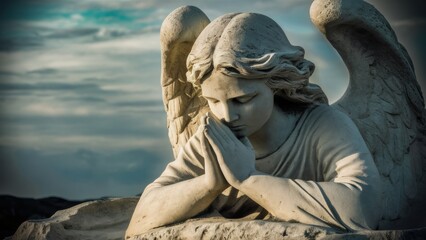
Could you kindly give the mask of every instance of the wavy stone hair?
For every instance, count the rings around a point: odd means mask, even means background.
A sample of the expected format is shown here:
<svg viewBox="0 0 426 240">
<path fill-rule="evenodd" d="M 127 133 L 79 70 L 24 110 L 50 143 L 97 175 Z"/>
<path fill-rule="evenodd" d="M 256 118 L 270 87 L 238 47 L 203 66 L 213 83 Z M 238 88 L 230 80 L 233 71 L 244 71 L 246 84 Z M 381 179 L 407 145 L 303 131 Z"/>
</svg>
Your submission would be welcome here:
<svg viewBox="0 0 426 240">
<path fill-rule="evenodd" d="M 205 36 L 202 36 L 205 31 L 200 35 L 202 40 L 197 39 L 190 54 L 187 59 L 187 78 L 197 89 L 201 88 L 201 83 L 210 76 L 213 71 L 219 71 L 228 76 L 246 79 L 267 79 L 266 83 L 273 91 L 275 95 L 275 102 L 283 111 L 290 112 L 302 110 L 313 104 L 328 103 L 327 97 L 319 86 L 308 82 L 309 78 L 312 74 L 315 68 L 313 63 L 304 58 L 304 52 L 303 48 L 286 44 L 287 39 L 279 26 L 272 20 L 260 14 L 252 14 L 248 16 L 260 17 L 273 22 L 278 27 L 285 39 L 280 45 L 286 45 L 275 51 L 271 51 L 264 53 L 236 50 L 224 47 L 218 51 L 217 46 L 221 39 L 225 29 L 235 17 L 241 14 L 228 14 L 219 19 L 212 22 L 212 27 Z M 237 26 L 241 28 L 241 24 Z M 261 39 L 267 41 L 269 39 Z M 258 35 L 259 30 L 256 30 Z"/>
</svg>

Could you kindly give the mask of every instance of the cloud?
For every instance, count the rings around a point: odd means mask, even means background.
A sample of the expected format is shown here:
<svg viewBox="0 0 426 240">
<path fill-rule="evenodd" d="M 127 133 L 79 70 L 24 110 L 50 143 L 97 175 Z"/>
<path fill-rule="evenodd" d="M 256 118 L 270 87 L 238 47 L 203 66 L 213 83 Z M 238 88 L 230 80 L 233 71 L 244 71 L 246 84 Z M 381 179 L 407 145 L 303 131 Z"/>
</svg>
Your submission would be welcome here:
<svg viewBox="0 0 426 240">
<path fill-rule="evenodd" d="M 58 91 L 85 91 L 100 90 L 99 86 L 95 84 L 77 84 L 55 83 L 38 83 L 34 84 L 16 83 L 0 83 L 0 91 L 49 91 L 53 90 Z M 49 73 L 47 74 L 52 74 L 52 69 L 43 69 L 41 72 L 44 74 Z M 40 73 L 40 70 L 35 72 Z"/>
<path fill-rule="evenodd" d="M 125 35 L 129 34 L 129 32 L 128 30 L 120 29 L 108 29 L 104 27 L 97 30 L 94 40 L 95 39 L 97 40 L 102 39 L 109 39 L 117 37 L 125 36 Z"/>
<path fill-rule="evenodd" d="M 17 149 L 35 149 L 45 155 L 58 154 L 74 152 L 80 149 L 85 149 L 106 154 L 127 151 L 131 149 L 136 149 L 153 151 L 167 161 L 171 159 L 171 149 L 169 141 L 167 137 L 165 114 L 156 112 L 145 115 L 140 115 L 118 114 L 106 117 L 104 116 L 39 116 L 17 117 L 9 116 L 0 118 L 2 125 L 0 129 L 0 146 Z M 0 154 L 0 159 L 8 162 L 14 160 Z M 12 182 L 18 180 L 19 176 L 8 179 Z M 27 161 L 31 158 L 26 158 L 19 161 Z M 122 161 L 127 160 L 124 157 Z M 61 181 L 60 177 L 57 181 Z"/>
<path fill-rule="evenodd" d="M 33 36 L 35 37 L 21 37 L 9 38 L 11 37 L 0 38 L 0 52 L 11 52 L 20 50 L 24 50 L 38 48 L 39 48 L 45 45 L 44 44 L 41 38 L 37 36 Z"/>
<path fill-rule="evenodd" d="M 63 97 L 59 98 L 63 101 L 68 102 L 68 101 L 75 102 L 82 102 L 87 103 L 91 105 L 91 104 L 100 103 L 105 103 L 106 101 L 106 99 L 101 97 L 85 96 L 65 96 L 67 97 Z"/>
<path fill-rule="evenodd" d="M 83 8 L 64 3 L 60 4 L 47 1 L 39 1 L 35 4 L 28 1 L 22 1 L 22 5 L 28 4 L 34 6 L 34 11 L 24 7 L 26 15 L 13 14 L 0 23 L 0 51 L 6 52 L 21 51 L 53 46 L 59 41 L 88 42 L 94 42 L 107 40 L 128 35 L 140 34 L 141 32 L 154 31 L 158 32 L 161 21 L 154 13 L 156 9 L 145 9 L 139 10 L 132 8 L 123 9 L 121 8 Z"/>
<path fill-rule="evenodd" d="M 133 36 L 126 38 L 116 39 L 109 41 L 98 42 L 88 45 L 88 49 L 92 51 L 101 52 L 105 53 L 106 52 L 112 52 L 116 54 L 121 54 L 125 53 L 132 54 L 140 53 L 146 51 L 160 51 L 159 37 L 159 33 L 147 33 L 144 34 Z"/>
<path fill-rule="evenodd" d="M 75 151 L 56 153 L 47 153 L 34 149 L 20 149 L 1 147 L 0 152 L 1 157 L 0 164 L 1 168 L 0 175 L 9 182 L 2 181 L 0 185 L 0 194 L 14 194 L 20 196 L 42 197 L 47 196 L 61 196 L 72 199 L 79 199 L 96 198 L 104 196 L 129 196 L 139 194 L 147 184 L 155 179 L 161 172 L 167 162 L 166 154 L 161 154 L 155 151 L 136 149 L 114 152 L 98 152 L 88 149 L 82 148 Z"/>
<path fill-rule="evenodd" d="M 0 63 L 1 61 L 0 71 L 17 72 L 29 72 L 40 69 L 74 70 L 83 70 L 95 72 L 101 69 L 117 70 L 122 69 L 127 69 L 132 67 L 136 67 L 140 69 L 140 62 L 133 61 L 132 57 L 138 59 L 138 61 L 150 61 L 158 59 L 156 63 L 159 63 L 160 50 L 159 39 L 159 34 L 146 33 L 148 34 L 143 34 L 112 39 L 107 41 L 78 43 L 71 42 L 65 45 L 66 47 L 57 43 L 53 43 L 41 49 L 36 49 L 29 51 L 14 51 L 6 53 L 0 53 Z"/>
<path fill-rule="evenodd" d="M 76 21 L 80 21 L 84 20 L 84 17 L 80 14 L 72 14 L 71 17 L 72 20 Z"/>
<path fill-rule="evenodd" d="M 74 92 L 65 89 L 55 90 L 44 90 L 31 92 L 27 89 L 23 91 L 12 92 L 8 91 L 2 98 L 4 102 L 0 105 L 3 112 L 1 113 L 20 117 L 33 116 L 50 116 L 54 117 L 63 116 L 98 116 L 111 117 L 118 114 L 133 115 L 140 115 L 148 112 L 152 112 L 164 113 L 162 102 L 160 96 L 153 96 L 154 98 L 147 96 L 142 97 L 137 95 L 131 97 L 125 93 L 120 94 L 116 92 L 112 95 L 108 95 L 109 91 L 102 91 L 82 90 Z M 11 93 L 14 98 L 8 97 Z M 62 97 L 58 92 L 62 92 Z M 51 100 L 56 98 L 56 102 Z"/>
<path fill-rule="evenodd" d="M 59 105 L 63 104 L 62 99 L 78 98 L 82 99 L 87 98 L 99 98 L 108 99 L 112 101 L 114 97 L 128 97 L 132 93 L 137 94 L 143 92 L 143 90 L 138 91 L 137 89 L 133 89 L 133 91 L 128 91 L 109 89 L 104 89 L 96 83 L 59 83 L 55 82 L 25 83 L 3 82 L 5 83 L 0 83 L 0 91 L 4 97 L 14 98 L 20 106 L 27 104 L 36 104 L 40 105 L 44 103 L 49 103 Z M 52 97 L 56 97 L 58 101 L 51 101 Z M 81 99 L 79 103 L 83 103 Z"/>
<path fill-rule="evenodd" d="M 48 38 L 62 38 L 67 39 L 79 37 L 88 36 L 88 35 L 91 36 L 99 32 L 100 31 L 96 28 L 78 28 L 76 29 L 69 29 L 58 31 L 55 32 L 46 36 Z"/>
<path fill-rule="evenodd" d="M 152 100 L 134 101 L 126 101 L 114 103 L 115 106 L 124 107 L 136 107 L 138 108 L 143 107 L 147 107 L 155 106 L 153 107 L 163 106 L 163 104 L 162 100 L 158 99 L 159 100 Z"/>
<path fill-rule="evenodd" d="M 29 104 L 23 108 L 24 112 L 27 114 L 35 115 L 54 116 L 61 116 L 65 115 L 72 116 L 84 116 L 93 114 L 93 112 L 91 108 L 83 106 L 70 108 L 65 108 L 65 107 L 61 105 L 57 105 L 53 103 L 49 104 L 44 103 L 38 104 L 40 103 L 32 103 L 34 104 Z M 97 111 L 97 114 L 101 114 L 104 112 L 102 111 Z M 107 115 L 112 111 L 108 111 L 103 114 Z"/>
<path fill-rule="evenodd" d="M 40 68 L 42 69 L 37 69 L 26 72 L 29 74 L 37 74 L 46 75 L 55 74 L 59 72 L 57 69 L 49 68 Z"/>
<path fill-rule="evenodd" d="M 177 7 L 194 3 L 212 19 L 228 12 L 255 11 L 269 16 L 281 25 L 292 43 L 305 48 L 307 58 L 316 64 L 316 72 L 312 79 L 322 86 L 332 101 L 338 98 L 346 86 L 341 83 L 347 81 L 347 70 L 335 51 L 310 22 L 308 13 L 311 0 L 273 0 L 246 2 L 241 1 L 213 0 L 190 2 L 184 0 L 168 1 L 146 0 L 90 0 L 69 2 L 48 0 L 28 1 L 21 0 L 17 12 L 5 11 L 0 24 L 0 106 L 1 110 L 0 147 L 0 177 L 8 180 L 0 182 L 0 192 L 35 197 L 54 195 L 77 199 L 110 195 L 128 196 L 141 192 L 144 186 L 158 176 L 168 161 L 172 158 L 170 144 L 167 136 L 166 117 L 161 100 L 159 28 L 164 17 Z M 393 25 L 411 31 L 402 31 L 403 35 L 415 32 L 413 18 L 395 18 Z"/>
</svg>

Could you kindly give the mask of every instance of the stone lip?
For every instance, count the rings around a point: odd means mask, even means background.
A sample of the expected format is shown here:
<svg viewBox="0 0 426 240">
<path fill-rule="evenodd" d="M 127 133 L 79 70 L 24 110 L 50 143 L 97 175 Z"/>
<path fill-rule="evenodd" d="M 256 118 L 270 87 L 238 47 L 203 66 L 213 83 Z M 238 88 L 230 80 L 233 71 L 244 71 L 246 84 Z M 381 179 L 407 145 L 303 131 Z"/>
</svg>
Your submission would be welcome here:
<svg viewBox="0 0 426 240">
<path fill-rule="evenodd" d="M 347 239 L 375 239 L 380 240 L 385 239 L 389 240 L 410 239 L 426 239 L 426 227 L 416 229 L 398 230 L 361 231 L 352 233 L 342 232 L 327 228 L 313 226 L 302 224 L 273 221 L 255 220 L 250 221 L 232 220 L 221 218 L 211 218 L 207 219 L 193 219 L 177 225 L 155 229 L 149 232 L 130 239 L 128 240 L 143 240 L 166 239 L 260 239 L 269 239 L 273 240 L 284 239 L 296 239 L 301 240 L 324 239 L 330 240 Z"/>
<path fill-rule="evenodd" d="M 302 224 L 273 221 L 259 220 L 233 220 L 221 218 L 201 218 L 199 219 L 193 219 L 177 225 L 155 229 L 147 233 L 131 238 L 131 240 L 162 239 L 273 239 L 320 239 L 332 234 L 337 234 L 336 230 L 306 225 Z"/>
<path fill-rule="evenodd" d="M 191 219 L 179 224 L 158 228 L 132 238 L 130 240 L 155 239 L 278 239 L 360 239 L 426 239 L 426 227 L 417 229 L 399 230 L 364 231 L 352 233 L 347 233 L 332 229 L 301 224 L 267 220 L 255 220 L 249 221 L 245 220 L 227 219 L 216 216 L 212 217 L 206 216 L 201 218 Z M 26 221 L 21 225 L 11 239 L 15 240 L 34 239 L 38 240 L 45 239 L 59 240 L 64 239 L 77 239 L 81 240 L 98 239 L 123 239 L 127 227 L 134 209 L 138 201 L 138 197 L 130 198 L 112 198 L 85 202 L 70 208 L 56 212 L 51 218 Z"/>
</svg>

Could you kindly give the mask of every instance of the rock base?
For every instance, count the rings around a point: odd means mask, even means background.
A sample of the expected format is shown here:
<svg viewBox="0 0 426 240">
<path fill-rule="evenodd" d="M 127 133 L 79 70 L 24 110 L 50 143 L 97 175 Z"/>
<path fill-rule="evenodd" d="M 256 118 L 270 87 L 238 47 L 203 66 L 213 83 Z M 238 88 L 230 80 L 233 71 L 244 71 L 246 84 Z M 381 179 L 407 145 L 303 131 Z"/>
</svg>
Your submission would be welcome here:
<svg viewBox="0 0 426 240">
<path fill-rule="evenodd" d="M 80 204 L 68 209 L 62 210 L 57 212 L 50 218 L 42 220 L 32 220 L 22 223 L 12 238 L 14 240 L 34 239 L 37 240 L 45 239 L 50 240 L 67 240 L 71 239 L 88 240 L 98 239 L 111 240 L 116 240 L 124 238 L 125 231 L 129 223 L 130 218 L 139 198 L 123 198 L 121 199 L 110 199 L 91 201 Z"/>
<path fill-rule="evenodd" d="M 207 217 L 203 218 L 192 219 L 182 223 L 154 229 L 146 233 L 132 238 L 131 240 L 160 239 L 186 239 L 190 240 L 197 239 L 289 239 L 309 240 L 318 239 L 375 239 L 379 240 L 416 239 L 426 239 L 426 227 L 417 229 L 381 231 L 365 231 L 353 233 L 346 233 L 331 229 L 311 226 L 302 224 L 273 221 L 255 220 L 251 221 L 226 219 L 221 217 Z M 139 198 L 122 198 L 120 199 L 109 199 L 86 202 L 65 210 L 58 211 L 50 218 L 42 220 L 33 220 L 25 222 L 21 225 L 11 239 L 16 240 L 32 239 L 37 240 L 63 240 L 77 239 L 81 240 L 98 239 L 114 240 L 123 239 L 132 214 Z"/>
<path fill-rule="evenodd" d="M 149 240 L 172 239 L 186 240 L 199 239 L 207 240 L 214 239 L 242 239 L 246 240 L 257 239 L 284 240 L 296 239 L 297 240 L 339 240 L 343 239 L 360 240 L 398 240 L 402 239 L 407 240 L 415 239 L 422 240 L 426 239 L 426 228 L 402 230 L 363 231 L 352 233 L 347 233 L 325 228 L 318 227 L 295 223 L 263 221 L 263 220 L 246 221 L 223 219 L 196 219 L 180 224 L 172 226 L 155 229 L 149 232 L 130 239 L 128 240 Z"/>
<path fill-rule="evenodd" d="M 195 219 L 177 225 L 155 229 L 145 234 L 140 235 L 131 239 L 132 240 L 163 239 L 268 239 L 272 240 L 279 239 L 320 239 L 326 237 L 327 235 L 336 233 L 337 232 L 329 229 L 294 223 L 279 222 L 258 220 L 245 221 L 237 220 L 232 220 L 221 218 Z"/>
</svg>

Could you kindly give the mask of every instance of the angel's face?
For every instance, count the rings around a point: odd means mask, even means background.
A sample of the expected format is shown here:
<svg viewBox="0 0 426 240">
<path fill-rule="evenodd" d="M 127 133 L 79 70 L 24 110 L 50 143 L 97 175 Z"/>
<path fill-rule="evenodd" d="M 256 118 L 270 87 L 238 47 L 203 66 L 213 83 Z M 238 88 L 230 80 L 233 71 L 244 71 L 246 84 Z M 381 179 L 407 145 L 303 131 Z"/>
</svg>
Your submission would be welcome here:
<svg viewBox="0 0 426 240">
<path fill-rule="evenodd" d="M 201 84 L 202 94 L 207 101 L 211 111 L 214 115 L 231 129 L 237 137 L 248 137 L 260 130 L 269 119 L 274 108 L 274 96 L 272 90 L 267 86 L 263 80 L 259 80 L 241 79 L 228 76 L 216 71 L 207 79 Z"/>
</svg>

